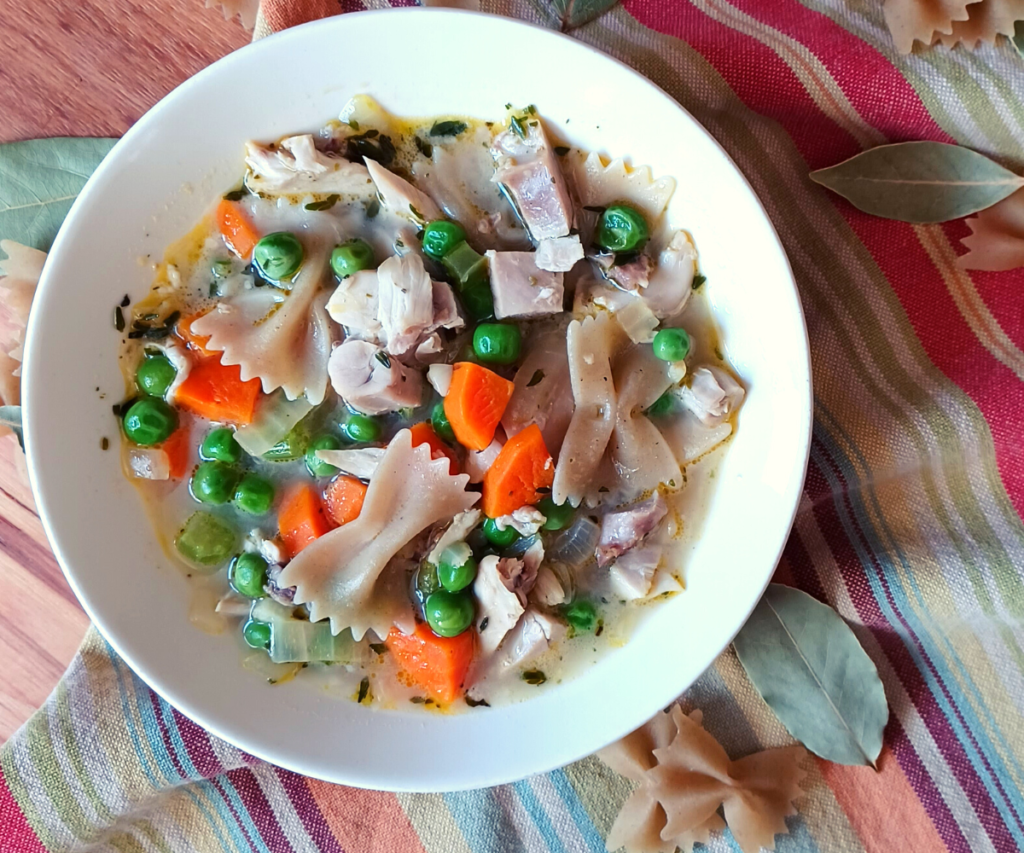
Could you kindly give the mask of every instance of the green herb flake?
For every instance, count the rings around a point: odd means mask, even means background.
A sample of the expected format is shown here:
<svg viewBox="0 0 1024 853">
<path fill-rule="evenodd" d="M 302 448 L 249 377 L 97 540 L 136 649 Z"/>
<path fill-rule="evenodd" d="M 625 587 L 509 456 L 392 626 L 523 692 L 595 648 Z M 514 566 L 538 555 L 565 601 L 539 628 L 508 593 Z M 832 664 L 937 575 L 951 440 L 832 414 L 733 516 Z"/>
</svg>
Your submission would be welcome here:
<svg viewBox="0 0 1024 853">
<path fill-rule="evenodd" d="M 540 383 L 544 378 L 544 371 L 538 369 L 533 375 L 530 380 L 527 384 L 527 387 L 533 387 Z"/>
<path fill-rule="evenodd" d="M 519 117 L 515 116 L 510 116 L 510 127 L 521 139 L 525 139 L 526 135 L 525 129 Z"/>
<path fill-rule="evenodd" d="M 247 191 L 244 187 L 240 187 L 223 194 L 223 199 L 231 202 L 239 201 L 247 195 Z"/>
<path fill-rule="evenodd" d="M 561 157 L 566 155 L 571 151 L 570 147 L 566 146 L 555 146 L 554 151 L 557 155 Z"/>
<path fill-rule="evenodd" d="M 378 199 L 374 198 L 367 203 L 365 209 L 365 214 L 368 219 L 373 219 L 380 213 L 380 203 Z"/>
<path fill-rule="evenodd" d="M 506 110 L 510 110 L 512 108 L 512 104 L 511 103 L 507 103 L 503 106 Z"/>
<path fill-rule="evenodd" d="M 386 644 L 382 643 L 370 643 L 369 647 L 371 651 L 378 655 L 384 655 L 388 650 Z"/>
<path fill-rule="evenodd" d="M 425 704 L 429 701 L 425 697 L 419 696 L 412 696 L 409 701 L 414 704 Z"/>
<path fill-rule="evenodd" d="M 431 144 L 420 137 L 419 135 L 414 136 L 414 141 L 417 148 L 422 155 L 427 158 L 432 158 L 433 148 Z"/>
<path fill-rule="evenodd" d="M 336 194 L 331 194 L 322 200 L 309 203 L 305 205 L 305 210 L 316 211 L 323 211 L 328 210 L 334 206 L 339 200 L 340 196 Z"/>
<path fill-rule="evenodd" d="M 122 308 L 130 306 L 130 300 L 128 295 L 126 294 L 123 298 L 120 304 Z"/>
<path fill-rule="evenodd" d="M 382 350 L 376 353 L 375 356 L 376 360 L 389 369 L 391 367 L 391 363 L 390 358 L 387 353 Z"/>
<path fill-rule="evenodd" d="M 114 308 L 114 326 L 117 332 L 123 332 L 125 325 L 122 307 L 119 305 Z"/>
<path fill-rule="evenodd" d="M 694 277 L 692 283 L 692 290 L 697 290 L 706 282 L 707 278 L 703 274 L 697 273 Z"/>
<path fill-rule="evenodd" d="M 350 119 L 347 123 L 349 127 L 357 132 L 361 129 L 360 128 L 358 121 L 354 119 Z"/>
<path fill-rule="evenodd" d="M 457 136 L 465 131 L 468 126 L 465 122 L 456 120 L 447 120 L 434 123 L 427 134 L 432 137 L 452 137 Z"/>
<path fill-rule="evenodd" d="M 370 695 L 370 683 L 368 677 L 363 677 L 360 683 L 357 698 L 357 703 L 362 704 L 368 699 L 372 702 L 372 697 Z"/>
<path fill-rule="evenodd" d="M 521 679 L 527 683 L 536 686 L 544 684 L 547 680 L 545 673 L 539 670 L 529 670 L 521 673 Z"/>
<path fill-rule="evenodd" d="M 490 707 L 490 703 L 484 699 L 477 700 L 467 694 L 464 698 L 465 703 L 471 708 L 480 707 Z"/>
<path fill-rule="evenodd" d="M 108 450 L 110 445 L 109 438 L 102 436 L 100 444 L 101 450 L 105 451 Z"/>
<path fill-rule="evenodd" d="M 410 211 L 415 219 L 422 223 L 426 223 L 426 219 L 423 215 L 415 206 L 410 203 L 409 207 Z"/>
<path fill-rule="evenodd" d="M 719 361 L 724 361 L 724 357 L 720 349 L 716 346 L 713 350 L 714 354 Z"/>
</svg>

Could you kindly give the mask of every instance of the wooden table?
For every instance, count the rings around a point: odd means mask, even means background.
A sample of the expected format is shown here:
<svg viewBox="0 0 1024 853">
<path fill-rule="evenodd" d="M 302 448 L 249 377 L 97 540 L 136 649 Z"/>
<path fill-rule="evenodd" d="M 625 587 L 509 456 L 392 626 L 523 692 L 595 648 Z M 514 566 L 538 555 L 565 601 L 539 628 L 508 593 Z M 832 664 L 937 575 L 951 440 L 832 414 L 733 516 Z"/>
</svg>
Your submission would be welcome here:
<svg viewBox="0 0 1024 853">
<path fill-rule="evenodd" d="M 200 0 L 36 0 L 32 3 L 0 0 L 0 142 L 52 136 L 119 136 L 166 93 L 205 66 L 250 40 L 238 21 L 225 21 L 218 9 L 206 9 Z M 72 658 L 88 624 L 51 553 L 35 511 L 20 451 L 12 436 L 0 439 L 0 724 L 0 741 L 5 740 L 45 699 Z"/>
</svg>

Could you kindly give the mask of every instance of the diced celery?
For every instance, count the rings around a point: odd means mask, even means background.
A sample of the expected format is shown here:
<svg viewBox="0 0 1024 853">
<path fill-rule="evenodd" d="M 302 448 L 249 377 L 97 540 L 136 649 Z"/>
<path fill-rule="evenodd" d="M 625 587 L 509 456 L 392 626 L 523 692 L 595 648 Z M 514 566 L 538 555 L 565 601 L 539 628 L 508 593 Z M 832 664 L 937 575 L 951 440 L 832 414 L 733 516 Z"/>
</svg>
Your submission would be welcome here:
<svg viewBox="0 0 1024 853">
<path fill-rule="evenodd" d="M 442 262 L 448 272 L 456 282 L 460 291 L 469 286 L 484 282 L 487 276 L 487 263 L 486 258 L 478 253 L 466 242 L 462 241 L 445 256 Z"/>
<path fill-rule="evenodd" d="M 292 401 L 288 400 L 283 391 L 279 389 L 261 401 L 253 422 L 236 430 L 234 435 L 235 439 L 248 454 L 254 457 L 262 456 L 284 440 L 295 425 L 303 419 L 313 408 L 304 396 Z"/>
<path fill-rule="evenodd" d="M 232 528 L 208 512 L 198 511 L 189 518 L 175 540 L 176 549 L 188 560 L 200 566 L 214 568 L 223 563 L 237 551 L 238 536 Z"/>
</svg>

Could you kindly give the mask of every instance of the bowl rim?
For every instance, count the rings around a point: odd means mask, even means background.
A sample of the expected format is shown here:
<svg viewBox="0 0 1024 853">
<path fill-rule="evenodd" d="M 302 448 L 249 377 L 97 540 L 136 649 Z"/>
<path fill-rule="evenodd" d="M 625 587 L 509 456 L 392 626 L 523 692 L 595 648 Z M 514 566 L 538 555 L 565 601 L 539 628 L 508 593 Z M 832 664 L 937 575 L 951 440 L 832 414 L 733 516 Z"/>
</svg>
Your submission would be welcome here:
<svg viewBox="0 0 1024 853">
<path fill-rule="evenodd" d="M 752 185 L 717 139 L 665 90 L 622 61 L 584 42 L 534 22 L 454 8 L 408 8 L 371 10 L 342 14 L 298 25 L 240 47 L 190 77 L 158 101 L 125 132 L 98 166 L 74 201 L 48 253 L 48 259 L 58 256 L 107 171 L 146 133 L 150 123 L 158 120 L 162 110 L 225 69 L 288 41 L 301 42 L 311 30 L 338 26 L 341 20 L 417 15 L 441 18 L 499 18 L 504 26 L 549 38 L 559 39 L 616 65 L 637 84 L 654 90 L 667 108 L 677 110 L 710 142 L 732 169 L 758 208 L 785 268 L 799 318 L 803 342 L 801 365 L 806 376 L 806 394 L 799 414 L 801 477 L 792 480 L 792 493 L 785 496 L 792 505 L 785 531 L 756 597 L 731 635 L 705 660 L 699 661 L 701 674 L 721 655 L 747 620 L 773 576 L 795 522 L 809 462 L 813 425 L 813 379 L 807 323 L 792 267 L 774 224 Z M 37 429 L 33 414 L 42 391 L 32 380 L 37 358 L 33 330 L 43 323 L 40 312 L 31 314 L 26 332 L 23 397 L 27 467 L 42 526 L 69 586 L 97 630 L 140 679 L 161 698 L 213 735 L 257 757 L 298 773 L 367 789 L 418 792 L 425 788 L 392 782 L 382 789 L 371 773 L 327 775 L 313 773 L 269 743 L 243 742 L 217 724 L 205 722 L 203 710 L 181 695 L 175 686 L 140 662 L 131 648 L 131 641 L 107 630 L 75 575 L 74 561 L 60 546 L 57 521 L 50 513 L 39 484 L 42 466 L 36 449 Z M 36 295 L 59 286 L 50 273 L 56 264 L 45 264 Z M 482 779 L 467 779 L 464 784 L 448 784 L 429 790 L 445 792 L 480 788 Z M 569 763 L 561 757 L 549 764 L 538 765 L 531 773 L 545 773 Z M 518 780 L 521 775 L 485 782 L 490 786 Z M 628 733 L 632 727 L 597 745 L 596 750 Z M 571 757 L 570 761 L 579 760 L 595 750 Z M 679 695 L 680 688 L 671 688 L 671 697 Z"/>
</svg>

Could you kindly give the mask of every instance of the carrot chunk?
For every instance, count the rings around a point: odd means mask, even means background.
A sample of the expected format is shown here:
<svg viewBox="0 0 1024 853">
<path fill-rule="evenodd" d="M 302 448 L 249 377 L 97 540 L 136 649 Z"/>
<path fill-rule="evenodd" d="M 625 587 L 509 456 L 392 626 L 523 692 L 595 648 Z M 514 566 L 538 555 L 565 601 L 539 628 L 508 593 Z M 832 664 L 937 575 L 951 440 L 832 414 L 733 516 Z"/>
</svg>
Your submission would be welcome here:
<svg viewBox="0 0 1024 853">
<path fill-rule="evenodd" d="M 218 230 L 229 247 L 242 259 L 248 259 L 259 239 L 259 235 L 238 204 L 224 199 L 217 205 L 215 217 Z"/>
<path fill-rule="evenodd" d="M 318 494 L 310 484 L 302 484 L 285 495 L 279 513 L 278 520 L 281 538 L 293 557 L 318 538 L 328 532 L 331 528 L 326 516 Z"/>
<path fill-rule="evenodd" d="M 542 496 L 541 489 L 549 489 L 553 482 L 554 474 L 554 464 L 545 444 L 539 426 L 533 424 L 510 438 L 503 447 L 492 465 L 485 474 L 483 482 L 482 505 L 485 514 L 491 518 L 507 515 L 524 506 L 535 504 Z"/>
<path fill-rule="evenodd" d="M 169 474 L 172 479 L 182 479 L 188 472 L 190 464 L 189 430 L 187 426 L 182 425 L 163 442 L 160 446 L 167 456 L 169 464 Z"/>
<path fill-rule="evenodd" d="M 185 341 L 188 346 L 204 356 L 214 357 L 219 355 L 218 352 L 207 349 L 207 345 L 209 341 L 209 336 L 199 336 L 193 333 L 191 327 L 192 323 L 206 314 L 208 311 L 202 311 L 195 314 L 180 319 L 176 325 L 176 334 Z"/>
<path fill-rule="evenodd" d="M 461 694 L 464 681 L 473 659 L 475 643 L 473 630 L 468 630 L 457 636 L 448 638 L 437 637 L 425 623 L 419 623 L 412 635 L 405 635 L 393 627 L 386 640 L 385 644 L 403 671 L 432 698 L 441 703 L 451 703 Z"/>
<path fill-rule="evenodd" d="M 212 421 L 221 421 L 239 424 L 247 424 L 252 422 L 261 385 L 258 378 L 243 382 L 240 375 L 240 367 L 236 365 L 227 366 L 222 364 L 218 358 L 206 358 L 198 361 L 193 365 L 188 375 L 176 391 L 175 402 L 182 407 Z"/>
<path fill-rule="evenodd" d="M 339 475 L 329 483 L 325 490 L 324 499 L 328 514 L 336 525 L 342 525 L 354 520 L 360 513 L 368 487 L 357 479 L 346 475 Z"/>
<path fill-rule="evenodd" d="M 459 473 L 458 460 L 453 449 L 443 442 L 436 434 L 430 422 L 426 421 L 413 425 L 410 429 L 412 446 L 415 447 L 424 443 L 428 444 L 431 450 L 431 458 L 435 460 L 445 456 L 450 461 L 449 469 L 450 474 L 455 475 Z"/>
<path fill-rule="evenodd" d="M 512 382 L 479 365 L 469 362 L 455 363 L 449 392 L 444 399 L 444 411 L 459 442 L 469 449 L 478 451 L 483 450 L 491 443 L 497 426 L 512 395 L 514 387 Z"/>
</svg>

